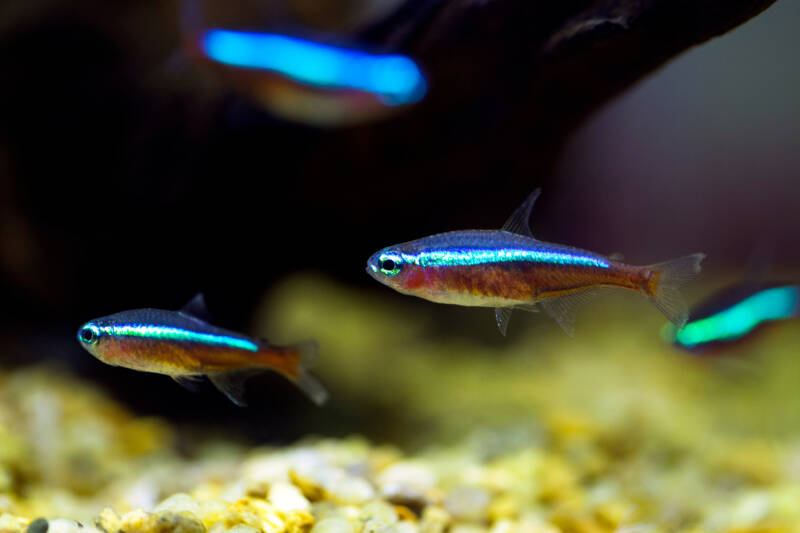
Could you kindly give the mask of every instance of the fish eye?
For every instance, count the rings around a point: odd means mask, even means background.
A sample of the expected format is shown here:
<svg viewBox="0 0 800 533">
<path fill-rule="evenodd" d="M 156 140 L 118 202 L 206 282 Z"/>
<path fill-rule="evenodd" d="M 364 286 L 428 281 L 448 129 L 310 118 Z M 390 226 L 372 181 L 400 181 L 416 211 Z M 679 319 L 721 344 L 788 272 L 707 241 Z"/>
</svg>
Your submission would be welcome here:
<svg viewBox="0 0 800 533">
<path fill-rule="evenodd" d="M 84 343 L 89 345 L 94 344 L 98 341 L 99 337 L 99 331 L 97 327 L 93 325 L 83 326 L 79 332 L 78 336 L 80 341 Z"/>
<path fill-rule="evenodd" d="M 402 268 L 402 261 L 400 257 L 393 255 L 385 255 L 380 257 L 379 262 L 380 271 L 385 275 L 389 276 L 393 276 L 398 275 Z"/>
</svg>

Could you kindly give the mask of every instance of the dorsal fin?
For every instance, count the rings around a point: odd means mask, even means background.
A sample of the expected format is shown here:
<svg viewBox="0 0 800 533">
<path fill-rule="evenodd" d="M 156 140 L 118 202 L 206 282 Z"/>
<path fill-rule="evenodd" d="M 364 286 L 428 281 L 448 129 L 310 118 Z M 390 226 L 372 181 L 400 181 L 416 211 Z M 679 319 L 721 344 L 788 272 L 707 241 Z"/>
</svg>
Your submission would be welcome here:
<svg viewBox="0 0 800 533">
<path fill-rule="evenodd" d="M 526 236 L 533 237 L 533 234 L 530 228 L 529 221 L 531 212 L 534 204 L 541 193 L 541 189 L 537 188 L 532 192 L 521 206 L 515 210 L 502 227 L 501 229 L 509 232 Z"/>
<path fill-rule="evenodd" d="M 179 310 L 180 313 L 208 322 L 210 321 L 210 314 L 206 305 L 203 293 L 198 293 L 185 305 Z"/>
</svg>

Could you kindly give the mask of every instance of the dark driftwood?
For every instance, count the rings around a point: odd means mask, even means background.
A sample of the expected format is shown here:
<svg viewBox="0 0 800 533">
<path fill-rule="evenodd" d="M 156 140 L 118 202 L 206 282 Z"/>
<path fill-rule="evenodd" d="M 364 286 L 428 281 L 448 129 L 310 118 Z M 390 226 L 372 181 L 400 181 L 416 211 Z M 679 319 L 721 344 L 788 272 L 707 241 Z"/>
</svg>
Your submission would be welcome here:
<svg viewBox="0 0 800 533">
<path fill-rule="evenodd" d="M 0 191 L 0 318 L 37 329 L 62 322 L 58 335 L 40 336 L 44 358 L 69 354 L 84 362 L 88 356 L 73 342 L 73 331 L 83 319 L 130 307 L 174 307 L 199 290 L 205 290 L 216 316 L 225 325 L 244 325 L 263 288 L 283 274 L 301 268 L 327 272 L 355 282 L 372 283 L 363 271 L 365 259 L 377 248 L 428 233 L 466 227 L 496 227 L 535 185 L 543 184 L 565 138 L 591 111 L 681 51 L 734 28 L 770 5 L 773 0 L 410 0 L 392 16 L 361 30 L 359 37 L 385 49 L 402 49 L 420 58 L 430 77 L 430 94 L 421 104 L 390 120 L 343 130 L 316 130 L 276 120 L 232 91 L 212 97 L 198 89 L 203 85 L 158 75 L 179 44 L 174 2 L 39 0 L 0 8 Z M 171 410 L 174 416 L 213 417 L 217 398 L 209 396 L 204 407 L 167 380 L 152 380 L 145 395 L 130 374 L 93 366 L 107 384 L 147 412 Z M 291 387 L 276 379 L 276 386 L 260 389 L 274 401 L 254 405 L 281 405 L 278 426 L 289 439 L 293 411 L 284 409 Z M 253 409 L 254 427 L 269 427 L 260 410 Z M 25 341 L 22 353 L 33 354 L 38 344 Z"/>
<path fill-rule="evenodd" d="M 775 0 L 612 0 L 547 2 L 527 0 L 411 1 L 391 19 L 364 31 L 363 37 L 389 48 L 400 48 L 420 57 L 432 80 L 429 98 L 403 118 L 358 129 L 326 139 L 306 175 L 333 177 L 336 189 L 356 190 L 381 210 L 388 191 L 395 202 L 424 213 L 447 211 L 449 227 L 503 219 L 500 206 L 512 205 L 538 183 L 546 185 L 563 141 L 590 112 L 681 52 L 735 27 L 767 8 Z M 359 210 L 370 220 L 381 215 L 362 204 Z M 312 180 L 316 186 L 327 187 L 332 182 Z M 475 212 L 485 213 L 487 219 L 476 222 Z"/>
<path fill-rule="evenodd" d="M 84 287 L 70 282 L 70 275 L 30 276 L 56 263 L 58 272 L 81 272 L 82 279 L 110 283 L 137 296 L 165 289 L 151 284 L 149 277 L 184 276 L 174 290 L 184 295 L 211 283 L 247 293 L 250 300 L 274 274 L 300 266 L 325 269 L 361 279 L 360 258 L 377 246 L 432 230 L 497 224 L 534 185 L 544 182 L 565 138 L 591 111 L 681 51 L 727 31 L 768 7 L 774 0 L 409 0 L 389 17 L 361 29 L 354 37 L 388 50 L 401 49 L 419 58 L 430 76 L 430 92 L 424 102 L 392 119 L 342 130 L 315 130 L 275 120 L 232 91 L 211 99 L 197 89 L 202 85 L 157 76 L 178 44 L 176 15 L 161 2 L 106 3 L 42 1 L 16 24 L 1 25 L 0 68 L 9 82 L 0 86 L 0 132 L 5 140 L 6 179 L 3 211 L 14 215 L 25 237 L 2 242 L 27 244 L 29 251 L 1 250 L 8 287 L 24 283 L 61 302 L 80 302 Z M 175 233 L 181 227 L 180 238 L 152 239 L 146 254 L 135 253 L 120 244 L 120 235 Z M 247 250 L 247 261 L 232 260 L 223 254 L 196 255 L 216 238 L 230 250 Z M 14 273 L 20 257 L 32 264 Z M 270 246 L 251 248 L 261 240 Z"/>
<path fill-rule="evenodd" d="M 431 72 L 433 89 L 427 111 L 448 116 L 447 124 L 477 121 L 492 133 L 483 137 L 466 123 L 465 130 L 479 136 L 483 154 L 495 138 L 500 140 L 497 150 L 521 162 L 524 172 L 547 170 L 565 136 L 591 111 L 676 55 L 697 44 L 724 33 L 768 8 L 775 0 L 608 0 L 547 2 L 527 0 L 515 1 L 492 0 L 410 1 L 416 8 L 401 10 L 394 18 L 365 34 L 376 42 L 399 46 L 421 56 Z"/>
</svg>

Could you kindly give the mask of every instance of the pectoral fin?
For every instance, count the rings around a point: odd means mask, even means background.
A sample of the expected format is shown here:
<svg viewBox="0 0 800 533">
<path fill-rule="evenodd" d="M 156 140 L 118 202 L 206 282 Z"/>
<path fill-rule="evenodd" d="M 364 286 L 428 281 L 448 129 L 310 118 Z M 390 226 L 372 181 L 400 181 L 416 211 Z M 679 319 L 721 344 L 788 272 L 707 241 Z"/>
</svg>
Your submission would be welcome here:
<svg viewBox="0 0 800 533">
<path fill-rule="evenodd" d="M 495 308 L 495 314 L 497 325 L 502 335 L 506 336 L 508 325 L 509 320 L 512 313 L 512 308 Z"/>
<path fill-rule="evenodd" d="M 539 310 L 536 304 L 526 304 L 524 305 L 519 305 L 512 307 L 495 308 L 495 315 L 498 327 L 502 335 L 506 336 L 509 321 L 513 310 L 520 310 L 528 312 L 538 312 Z"/>
</svg>

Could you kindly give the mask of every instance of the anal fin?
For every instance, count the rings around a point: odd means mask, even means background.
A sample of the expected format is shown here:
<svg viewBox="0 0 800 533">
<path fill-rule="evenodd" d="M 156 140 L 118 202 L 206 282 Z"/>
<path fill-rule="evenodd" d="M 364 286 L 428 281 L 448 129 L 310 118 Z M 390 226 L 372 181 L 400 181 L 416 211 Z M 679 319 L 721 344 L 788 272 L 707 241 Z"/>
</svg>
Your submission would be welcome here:
<svg viewBox="0 0 800 533">
<path fill-rule="evenodd" d="M 598 294 L 598 289 L 586 289 L 581 291 L 537 302 L 551 318 L 553 318 L 559 325 L 570 337 L 574 337 L 575 321 L 575 316 L 578 308 L 592 299 Z"/>
<path fill-rule="evenodd" d="M 179 376 L 172 376 L 172 379 L 184 388 L 193 392 L 196 392 L 200 390 L 203 377 L 202 375 L 181 375 Z"/>
<path fill-rule="evenodd" d="M 245 388 L 244 384 L 246 380 L 265 371 L 261 368 L 249 368 L 247 369 L 215 373 L 207 375 L 211 382 L 235 404 L 241 407 L 247 406 L 245 398 Z"/>
</svg>

